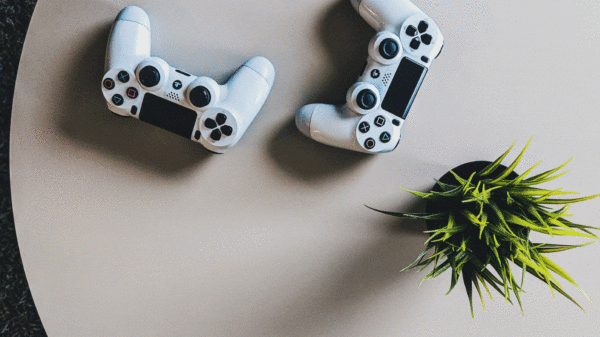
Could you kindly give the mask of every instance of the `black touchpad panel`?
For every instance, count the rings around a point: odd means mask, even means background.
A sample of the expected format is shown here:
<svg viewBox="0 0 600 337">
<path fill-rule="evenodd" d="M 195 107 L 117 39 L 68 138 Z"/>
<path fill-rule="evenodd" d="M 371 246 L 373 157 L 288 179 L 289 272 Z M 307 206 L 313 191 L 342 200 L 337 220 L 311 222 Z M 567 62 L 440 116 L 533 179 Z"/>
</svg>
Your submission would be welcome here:
<svg viewBox="0 0 600 337">
<path fill-rule="evenodd" d="M 403 119 L 406 119 L 411 106 L 428 69 L 414 62 L 407 58 L 403 58 L 388 90 L 385 98 L 382 104 L 383 109 Z"/>
<path fill-rule="evenodd" d="M 167 130 L 184 137 L 190 139 L 192 135 L 198 114 L 194 111 L 154 95 L 147 93 L 144 97 L 139 116 L 139 119 L 143 121 Z"/>
</svg>

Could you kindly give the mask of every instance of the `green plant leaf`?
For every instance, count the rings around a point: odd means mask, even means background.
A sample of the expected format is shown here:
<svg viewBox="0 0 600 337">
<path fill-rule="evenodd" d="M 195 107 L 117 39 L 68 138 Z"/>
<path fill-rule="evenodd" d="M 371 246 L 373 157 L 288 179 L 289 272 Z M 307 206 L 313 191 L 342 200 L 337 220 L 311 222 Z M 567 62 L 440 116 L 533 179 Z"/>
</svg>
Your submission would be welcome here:
<svg viewBox="0 0 600 337">
<path fill-rule="evenodd" d="M 513 142 L 513 143 L 506 152 L 499 157 L 493 162 L 479 172 L 479 176 L 483 177 L 488 175 L 492 173 L 499 167 L 501 163 L 504 159 L 509 153 L 512 149 L 516 143 L 517 142 Z"/>
</svg>

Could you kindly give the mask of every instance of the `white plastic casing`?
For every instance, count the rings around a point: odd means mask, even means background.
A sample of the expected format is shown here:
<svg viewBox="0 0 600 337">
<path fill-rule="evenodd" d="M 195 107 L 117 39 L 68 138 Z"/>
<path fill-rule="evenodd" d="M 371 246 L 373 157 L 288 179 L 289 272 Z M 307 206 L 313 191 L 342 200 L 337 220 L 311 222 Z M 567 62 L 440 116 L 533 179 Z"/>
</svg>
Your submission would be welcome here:
<svg viewBox="0 0 600 337">
<path fill-rule="evenodd" d="M 296 115 L 296 123 L 301 132 L 312 139 L 328 145 L 368 153 L 379 153 L 390 152 L 396 148 L 401 137 L 400 133 L 406 117 L 432 61 L 442 50 L 444 39 L 436 23 L 409 0 L 350 0 L 353 6 L 366 21 L 378 32 L 370 42 L 368 48 L 369 56 L 364 70 L 356 82 L 348 91 L 345 105 L 339 106 L 324 104 L 311 104 L 300 109 Z M 395 79 L 400 82 L 409 77 L 400 68 L 401 64 L 408 65 L 414 69 L 421 69 L 411 84 L 406 86 L 414 85 L 414 91 L 401 92 L 409 97 L 403 111 L 387 111 L 385 102 L 386 96 Z M 371 88 L 377 101 L 371 109 L 362 109 L 357 103 L 357 94 L 364 88 Z M 398 55 L 384 57 L 379 47 L 386 40 L 393 40 L 398 46 Z M 376 119 L 386 119 L 382 126 L 374 125 Z M 370 127 L 367 131 L 359 126 L 366 121 Z M 388 133 L 390 139 L 385 138 L 383 133 Z M 370 140 L 375 139 L 374 147 Z M 398 95 L 397 91 L 389 95 Z"/>
<path fill-rule="evenodd" d="M 150 23 L 147 15 L 140 7 L 130 6 L 122 10 L 113 24 L 108 43 L 106 58 L 106 73 L 103 78 L 102 91 L 110 110 L 117 115 L 145 120 L 143 113 L 153 107 L 143 107 L 144 98 L 146 94 L 154 95 L 162 100 L 181 106 L 196 113 L 196 120 L 192 128 L 186 125 L 186 129 L 191 131 L 190 135 L 177 133 L 199 143 L 212 152 L 223 153 L 238 142 L 263 106 L 274 83 L 275 70 L 271 62 L 263 57 L 254 57 L 241 66 L 225 84 L 221 85 L 209 77 L 198 77 L 172 67 L 163 59 L 150 56 Z M 195 106 L 190 98 L 191 90 L 198 87 L 203 87 L 209 92 L 210 103 L 203 106 Z M 157 70 L 160 80 L 156 85 L 146 86 L 142 84 L 140 73 L 148 65 Z M 216 120 L 218 116 L 226 122 L 211 128 L 212 123 L 205 123 L 209 119 Z M 220 137 L 216 139 L 210 134 L 219 128 Z"/>
</svg>

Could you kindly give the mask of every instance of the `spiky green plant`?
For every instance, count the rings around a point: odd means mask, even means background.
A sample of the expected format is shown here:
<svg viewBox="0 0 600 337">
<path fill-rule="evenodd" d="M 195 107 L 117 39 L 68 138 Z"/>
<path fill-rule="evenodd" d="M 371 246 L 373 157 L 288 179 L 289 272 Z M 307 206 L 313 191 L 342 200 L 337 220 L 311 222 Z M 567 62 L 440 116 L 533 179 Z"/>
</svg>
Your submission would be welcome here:
<svg viewBox="0 0 600 337">
<path fill-rule="evenodd" d="M 577 193 L 542 189 L 534 186 L 556 179 L 566 173 L 556 173 L 567 165 L 570 160 L 557 168 L 526 178 L 540 162 L 519 175 L 513 172 L 528 146 L 529 142 L 508 168 L 500 164 L 513 147 L 514 143 L 506 152 L 479 172 L 474 172 L 468 177 L 461 177 L 451 171 L 458 184 L 447 184 L 437 180 L 438 190 L 427 193 L 405 190 L 427 201 L 428 207 L 440 210 L 433 213 L 398 213 L 375 210 L 386 214 L 403 218 L 420 219 L 436 224 L 436 228 L 426 231 L 430 236 L 423 251 L 414 262 L 403 270 L 420 267 L 420 271 L 433 263 L 433 268 L 423 280 L 437 277 L 450 268 L 452 275 L 449 293 L 453 290 L 462 275 L 473 317 L 473 285 L 477 292 L 485 309 L 481 285 L 492 299 L 488 284 L 501 294 L 512 304 L 511 291 L 523 310 L 520 296 L 526 272 L 547 283 L 553 296 L 556 291 L 584 310 L 562 287 L 555 276 L 559 276 L 571 283 L 585 295 L 583 291 L 565 271 L 545 255 L 584 246 L 590 243 L 579 245 L 568 245 L 532 242 L 528 235 L 532 231 L 554 236 L 568 236 L 598 239 L 591 231 L 599 228 L 577 224 L 565 219 L 570 204 L 592 199 L 600 195 L 566 199 L 561 196 Z M 515 279 L 510 262 L 522 269 L 520 283 Z M 555 205 L 563 205 L 558 210 Z"/>
</svg>

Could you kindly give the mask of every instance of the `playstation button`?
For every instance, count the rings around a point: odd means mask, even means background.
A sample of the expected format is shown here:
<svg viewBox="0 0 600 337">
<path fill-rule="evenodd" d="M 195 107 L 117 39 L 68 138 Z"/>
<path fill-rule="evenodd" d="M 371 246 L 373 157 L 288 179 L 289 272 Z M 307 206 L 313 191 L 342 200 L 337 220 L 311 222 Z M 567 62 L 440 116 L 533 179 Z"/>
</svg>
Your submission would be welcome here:
<svg viewBox="0 0 600 337">
<path fill-rule="evenodd" d="M 376 143 L 374 139 L 373 138 L 369 138 L 365 141 L 364 145 L 366 149 L 367 148 L 369 150 L 373 149 L 376 145 Z"/>
<path fill-rule="evenodd" d="M 225 125 L 220 128 L 221 132 L 226 136 L 231 136 L 233 132 L 233 128 L 231 126 Z"/>
<path fill-rule="evenodd" d="M 383 132 L 380 136 L 380 140 L 384 143 L 388 143 L 391 139 L 391 135 L 387 132 Z"/>
<path fill-rule="evenodd" d="M 115 84 L 114 80 L 110 78 L 106 78 L 103 82 L 103 84 L 104 88 L 108 90 L 112 90 L 115 86 Z"/>
<path fill-rule="evenodd" d="M 173 88 L 177 90 L 181 89 L 182 87 L 182 82 L 178 80 L 177 80 L 173 82 Z"/>
<path fill-rule="evenodd" d="M 118 94 L 114 94 L 112 98 L 112 103 L 117 106 L 121 106 L 123 104 L 124 100 L 122 96 Z"/>
<path fill-rule="evenodd" d="M 227 117 L 226 115 L 222 113 L 218 113 L 216 117 L 216 121 L 218 125 L 223 125 L 227 121 Z"/>
<path fill-rule="evenodd" d="M 212 119 L 208 118 L 209 119 L 206 119 L 204 124 L 207 128 L 212 129 L 216 128 L 217 127 L 217 123 Z"/>
<path fill-rule="evenodd" d="M 219 141 L 221 138 L 221 131 L 218 129 L 216 129 L 212 131 L 210 135 L 210 138 L 215 141 Z"/>
</svg>

